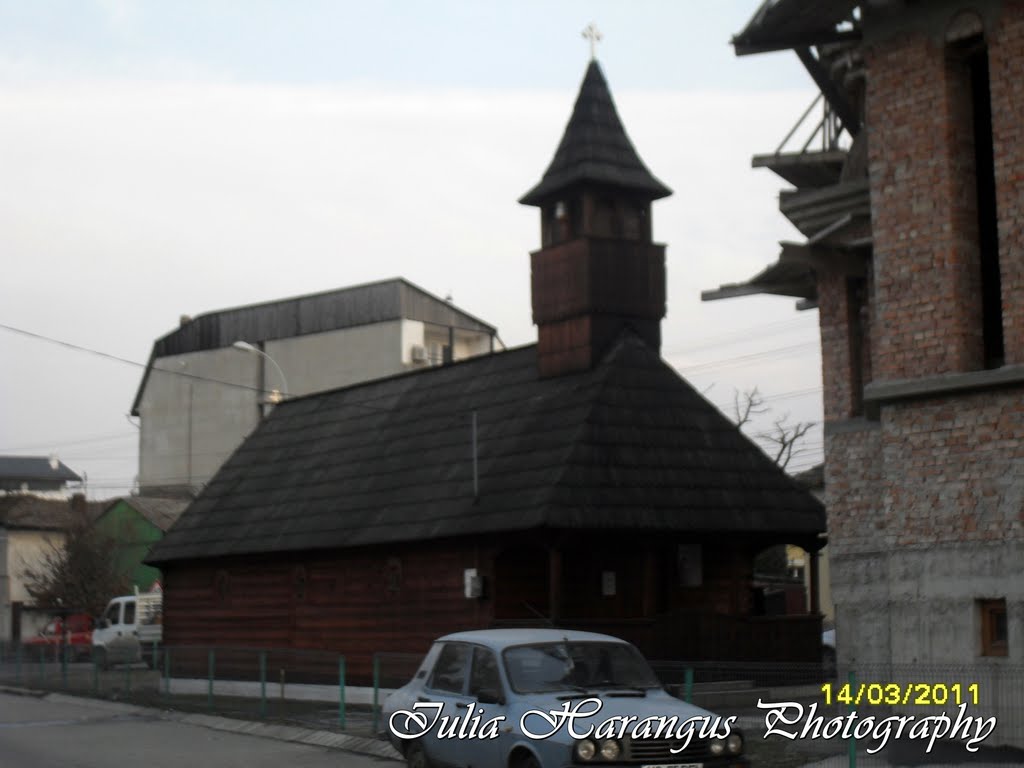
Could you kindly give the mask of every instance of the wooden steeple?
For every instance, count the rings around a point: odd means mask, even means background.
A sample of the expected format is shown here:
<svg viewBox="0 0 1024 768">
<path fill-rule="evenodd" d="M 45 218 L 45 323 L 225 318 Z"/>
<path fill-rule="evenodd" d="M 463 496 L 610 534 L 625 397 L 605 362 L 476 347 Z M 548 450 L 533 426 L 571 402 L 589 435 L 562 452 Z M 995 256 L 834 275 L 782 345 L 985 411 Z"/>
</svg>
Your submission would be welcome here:
<svg viewBox="0 0 1024 768">
<path fill-rule="evenodd" d="M 660 348 L 660 320 L 665 316 L 665 279 L 664 246 L 652 243 L 650 203 L 672 192 L 647 169 L 626 134 L 598 62 L 591 60 L 571 116 L 554 157 L 539 183 L 521 198 L 519 202 L 541 208 L 542 249 L 531 254 L 533 318 L 538 327 L 538 357 L 541 377 L 590 369 L 624 329 L 630 329 L 656 350 Z"/>
</svg>

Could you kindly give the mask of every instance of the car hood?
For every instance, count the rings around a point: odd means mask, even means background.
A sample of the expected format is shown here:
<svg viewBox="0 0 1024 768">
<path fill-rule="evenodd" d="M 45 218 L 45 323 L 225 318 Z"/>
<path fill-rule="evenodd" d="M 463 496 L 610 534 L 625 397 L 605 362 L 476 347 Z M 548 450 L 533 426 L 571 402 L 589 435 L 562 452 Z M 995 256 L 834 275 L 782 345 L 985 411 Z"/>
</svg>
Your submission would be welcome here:
<svg viewBox="0 0 1024 768">
<path fill-rule="evenodd" d="M 592 716 L 578 716 L 576 730 L 580 731 L 591 725 L 595 726 L 611 718 L 635 717 L 639 720 L 652 717 L 661 718 L 677 717 L 680 724 L 691 718 L 707 718 L 713 723 L 719 716 L 669 695 L 660 689 L 648 690 L 644 696 L 605 690 L 596 690 L 578 694 L 556 693 L 520 698 L 511 703 L 509 709 L 517 721 L 529 712 L 560 713 L 567 709 L 580 714 L 593 712 Z M 530 714 L 526 722 L 527 727 L 534 731 L 542 729 L 545 721 L 542 716 Z M 592 702 L 594 698 L 600 702 L 600 709 Z"/>
</svg>

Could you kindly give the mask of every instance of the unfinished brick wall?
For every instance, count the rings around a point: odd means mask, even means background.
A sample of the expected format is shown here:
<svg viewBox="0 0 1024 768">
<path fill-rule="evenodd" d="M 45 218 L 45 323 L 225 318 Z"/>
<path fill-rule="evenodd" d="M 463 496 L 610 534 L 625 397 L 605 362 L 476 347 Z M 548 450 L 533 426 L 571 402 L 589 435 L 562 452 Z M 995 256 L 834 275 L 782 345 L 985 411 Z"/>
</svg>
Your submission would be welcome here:
<svg viewBox="0 0 1024 768">
<path fill-rule="evenodd" d="M 875 318 L 879 331 L 874 339 L 873 367 L 876 380 L 901 379 L 941 373 L 969 371 L 981 367 L 979 273 L 973 186 L 963 180 L 973 172 L 963 164 L 973 156 L 969 137 L 956 127 L 965 120 L 964 107 L 951 72 L 944 43 L 923 32 L 904 32 L 867 48 L 866 57 L 868 72 L 866 105 L 872 204 L 876 301 Z"/>
<path fill-rule="evenodd" d="M 989 57 L 993 110 L 993 127 L 1002 284 L 1004 341 L 1007 364 L 1024 364 L 1024 230 L 1024 3 L 1020 0 L 1006 0 L 998 24 L 989 36 Z"/>
<path fill-rule="evenodd" d="M 880 489 L 885 511 L 885 542 L 889 548 L 943 542 L 991 542 L 1024 538 L 1024 388 L 903 402 L 883 409 L 881 440 L 884 474 Z"/>
<path fill-rule="evenodd" d="M 825 475 L 826 501 L 829 517 L 829 538 L 830 556 L 834 558 L 850 552 L 871 551 L 878 548 L 877 541 L 885 536 L 886 519 L 881 510 L 880 498 L 882 465 L 881 431 L 878 425 L 866 423 L 862 429 L 829 434 L 825 438 Z"/>
<path fill-rule="evenodd" d="M 846 275 L 818 273 L 824 392 L 826 483 L 833 595 L 840 634 L 840 654 L 845 660 L 960 663 L 978 657 L 977 599 L 1006 598 L 1010 630 L 1009 659 L 1024 663 L 1024 587 L 1019 556 L 1024 552 L 1024 384 L 874 402 L 867 419 L 858 417 L 853 314 Z M 950 48 L 943 32 L 964 7 L 939 1 L 893 11 L 876 34 L 866 30 L 866 114 L 872 206 L 873 256 L 869 274 L 870 366 L 862 366 L 862 379 L 880 384 L 982 370 L 985 364 L 973 117 L 960 49 Z M 1005 364 L 1024 363 L 1024 0 L 980 3 L 989 63 Z"/>
</svg>

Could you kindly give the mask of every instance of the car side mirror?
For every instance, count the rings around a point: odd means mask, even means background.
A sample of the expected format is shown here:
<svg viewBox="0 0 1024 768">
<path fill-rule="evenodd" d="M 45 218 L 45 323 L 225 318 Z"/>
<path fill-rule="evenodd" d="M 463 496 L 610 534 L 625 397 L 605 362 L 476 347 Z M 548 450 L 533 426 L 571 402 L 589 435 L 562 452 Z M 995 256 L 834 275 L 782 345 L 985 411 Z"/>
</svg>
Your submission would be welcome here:
<svg viewBox="0 0 1024 768">
<path fill-rule="evenodd" d="M 99 620 L 98 624 L 98 628 L 103 629 L 109 628 L 110 624 L 109 619 L 104 618 Z"/>
</svg>

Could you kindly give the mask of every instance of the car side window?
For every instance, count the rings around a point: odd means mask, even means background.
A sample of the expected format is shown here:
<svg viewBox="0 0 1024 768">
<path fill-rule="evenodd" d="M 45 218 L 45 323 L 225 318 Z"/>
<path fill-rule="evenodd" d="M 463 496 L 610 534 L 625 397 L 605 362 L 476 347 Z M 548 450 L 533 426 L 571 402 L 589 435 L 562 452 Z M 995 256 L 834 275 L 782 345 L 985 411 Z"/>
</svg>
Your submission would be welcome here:
<svg viewBox="0 0 1024 768">
<path fill-rule="evenodd" d="M 480 699 L 482 694 L 486 699 L 502 698 L 502 686 L 496 658 L 492 651 L 477 646 L 474 650 L 469 692 L 470 696 Z"/>
<path fill-rule="evenodd" d="M 111 625 L 115 625 L 120 624 L 120 603 L 113 603 L 108 609 L 105 615 L 105 617 Z"/>
<path fill-rule="evenodd" d="M 124 619 L 123 623 L 127 625 L 135 623 L 135 610 L 136 606 L 134 602 L 126 602 L 124 606 Z"/>
<path fill-rule="evenodd" d="M 471 655 L 471 649 L 468 645 L 456 643 L 448 643 L 442 650 L 435 665 L 429 686 L 431 689 L 460 694 L 464 691 L 467 672 Z"/>
</svg>

